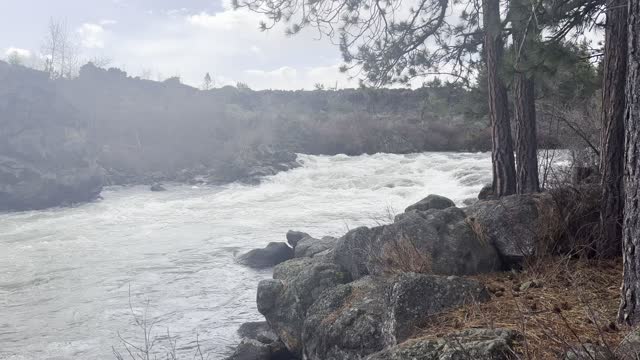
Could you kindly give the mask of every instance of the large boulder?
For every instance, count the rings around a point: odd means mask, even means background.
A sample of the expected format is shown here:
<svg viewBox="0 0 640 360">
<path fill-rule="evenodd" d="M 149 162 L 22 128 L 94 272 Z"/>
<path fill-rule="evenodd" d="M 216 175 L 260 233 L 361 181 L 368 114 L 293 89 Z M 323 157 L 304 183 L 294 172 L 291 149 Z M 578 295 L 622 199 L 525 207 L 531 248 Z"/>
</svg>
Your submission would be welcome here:
<svg viewBox="0 0 640 360">
<path fill-rule="evenodd" d="M 295 255 L 293 249 L 283 242 L 270 242 L 265 248 L 259 249 L 254 249 L 238 257 L 238 263 L 254 268 L 262 268 L 271 267 L 290 259 Z"/>
<path fill-rule="evenodd" d="M 497 249 L 504 263 L 508 265 L 519 264 L 527 257 L 534 255 L 540 246 L 544 246 L 545 242 L 554 237 L 560 215 L 552 196 L 546 193 L 529 195 L 518 195 L 506 196 L 496 200 L 479 201 L 464 210 L 468 217 L 467 222 L 472 228 L 480 242 L 492 245 Z"/>
<path fill-rule="evenodd" d="M 410 340 L 366 357 L 366 360 L 459 360 L 463 359 L 486 360 L 507 360 L 517 358 L 512 348 L 519 336 L 515 331 L 506 329 L 471 329 L 451 334 L 446 337 L 434 339 L 420 339 Z"/>
<path fill-rule="evenodd" d="M 474 280 L 452 277 L 408 273 L 392 277 L 364 277 L 354 282 L 338 286 L 324 293 L 308 311 L 303 330 L 304 358 L 312 360 L 329 359 L 358 359 L 408 339 L 412 335 L 432 317 L 446 309 L 457 307 L 467 303 L 485 301 L 490 297 L 484 287 Z"/>
<path fill-rule="evenodd" d="M 307 311 L 323 292 L 336 286 L 350 281 L 349 274 L 338 265 L 327 261 L 322 257 L 315 258 L 300 258 L 287 261 L 275 267 L 273 279 L 261 281 L 258 286 L 257 299 L 258 311 L 263 314 L 271 327 L 290 352 L 299 357 L 302 353 L 302 331 L 304 321 L 307 315 Z"/>
<path fill-rule="evenodd" d="M 432 209 L 444 209 L 455 206 L 455 203 L 451 200 L 443 196 L 431 194 L 425 198 L 414 204 L 406 208 L 404 212 L 417 211 L 424 211 Z"/>
<path fill-rule="evenodd" d="M 335 250 L 335 261 L 348 270 L 354 279 L 370 274 L 374 275 L 388 273 L 411 272 L 425 272 L 446 275 L 467 275 L 493 271 L 501 269 L 501 261 L 495 248 L 478 237 L 467 223 L 465 212 L 455 206 L 442 210 L 435 209 L 405 213 L 402 218 L 392 224 L 371 228 L 362 227 L 352 230 L 338 240 Z"/>
</svg>

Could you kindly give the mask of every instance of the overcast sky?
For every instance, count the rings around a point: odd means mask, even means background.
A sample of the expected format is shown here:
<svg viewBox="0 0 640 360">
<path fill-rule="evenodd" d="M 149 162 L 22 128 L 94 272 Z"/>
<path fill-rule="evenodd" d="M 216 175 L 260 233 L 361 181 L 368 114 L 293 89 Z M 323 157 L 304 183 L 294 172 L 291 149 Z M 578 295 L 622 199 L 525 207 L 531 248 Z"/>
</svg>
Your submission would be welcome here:
<svg viewBox="0 0 640 360">
<path fill-rule="evenodd" d="M 233 11 L 228 0 L 0 0 L 0 55 L 4 57 L 14 51 L 33 58 L 38 57 L 50 18 L 65 20 L 80 46 L 84 59 L 97 57 L 111 59 L 110 65 L 121 68 L 134 76 L 150 72 L 152 79 L 180 76 L 185 83 L 199 87 L 206 72 L 210 73 L 218 86 L 242 81 L 257 89 L 289 89 L 312 88 L 316 82 L 329 86 L 354 87 L 358 83 L 337 71 L 341 61 L 339 50 L 326 39 L 317 40 L 317 34 L 309 30 L 292 37 L 285 36 L 282 27 L 262 33 L 258 28 L 260 17 L 244 10 Z"/>
</svg>

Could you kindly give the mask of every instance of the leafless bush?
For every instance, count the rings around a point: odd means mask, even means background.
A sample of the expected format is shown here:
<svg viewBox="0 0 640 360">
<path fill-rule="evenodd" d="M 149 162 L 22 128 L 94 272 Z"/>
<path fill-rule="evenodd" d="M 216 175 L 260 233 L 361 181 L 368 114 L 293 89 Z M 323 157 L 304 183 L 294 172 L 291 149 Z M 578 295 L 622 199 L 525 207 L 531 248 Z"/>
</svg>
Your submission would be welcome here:
<svg viewBox="0 0 640 360">
<path fill-rule="evenodd" d="M 129 287 L 129 307 L 133 322 L 133 326 L 139 333 L 142 339 L 138 341 L 131 340 L 126 338 L 118 331 L 117 335 L 122 349 L 118 350 L 115 346 L 112 346 L 112 352 L 116 360 L 155 360 L 159 359 L 174 360 L 179 360 L 181 359 L 177 352 L 177 338 L 171 335 L 170 330 L 166 328 L 166 334 L 162 334 L 155 330 L 158 326 L 159 318 L 149 316 L 148 311 L 150 303 L 148 299 L 145 302 L 143 310 L 136 312 L 133 307 L 131 298 L 131 290 Z M 195 351 L 192 359 L 204 360 L 210 358 L 203 355 L 199 340 L 199 335 L 196 333 Z"/>
</svg>

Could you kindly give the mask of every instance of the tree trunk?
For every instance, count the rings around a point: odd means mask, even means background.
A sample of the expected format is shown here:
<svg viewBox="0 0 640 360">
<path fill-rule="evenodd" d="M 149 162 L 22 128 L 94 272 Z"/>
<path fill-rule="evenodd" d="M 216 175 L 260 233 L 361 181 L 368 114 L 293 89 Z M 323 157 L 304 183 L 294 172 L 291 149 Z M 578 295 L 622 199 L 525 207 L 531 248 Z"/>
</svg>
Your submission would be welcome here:
<svg viewBox="0 0 640 360">
<path fill-rule="evenodd" d="M 516 190 L 516 181 L 512 139 L 508 111 L 508 102 L 506 90 L 501 73 L 501 66 L 503 54 L 502 28 L 500 16 L 499 0 L 483 0 L 484 44 L 484 51 L 487 73 L 489 113 L 491 121 L 492 135 L 492 146 L 493 192 L 496 196 L 502 196 L 514 194 Z"/>
<path fill-rule="evenodd" d="M 516 134 L 516 189 L 519 194 L 539 192 L 538 160 L 537 155 L 537 137 L 535 99 L 535 86 L 533 68 L 529 54 L 535 49 L 538 33 L 534 19 L 530 0 L 513 0 L 511 4 L 510 13 L 513 30 L 514 53 L 514 79 Z"/>
<path fill-rule="evenodd" d="M 601 257 L 610 257 L 619 255 L 621 251 L 622 221 L 624 202 L 623 175 L 624 159 L 624 123 L 625 101 L 625 88 L 627 61 L 627 0 L 614 0 L 608 5 L 605 41 L 602 117 L 601 148 L 600 169 L 602 175 L 601 182 L 602 190 L 601 217 L 602 237 L 596 245 L 597 255 Z"/>
<path fill-rule="evenodd" d="M 637 200 L 640 195 L 640 2 L 632 0 L 629 3 L 628 36 L 628 73 L 626 91 L 625 140 L 625 173 L 624 177 L 625 187 L 624 217 L 623 228 L 623 258 L 624 256 L 622 299 L 618 316 L 619 321 L 632 325 L 640 324 L 640 205 Z"/>
</svg>

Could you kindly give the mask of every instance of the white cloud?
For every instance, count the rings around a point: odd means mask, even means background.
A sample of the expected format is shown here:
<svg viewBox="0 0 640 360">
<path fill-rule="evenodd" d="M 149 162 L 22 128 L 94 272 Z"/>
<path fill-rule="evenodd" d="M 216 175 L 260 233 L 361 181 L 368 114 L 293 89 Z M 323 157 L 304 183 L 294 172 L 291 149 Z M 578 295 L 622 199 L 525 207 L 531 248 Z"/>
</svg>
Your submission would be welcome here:
<svg viewBox="0 0 640 360">
<path fill-rule="evenodd" d="M 117 22 L 116 20 L 108 19 L 104 19 L 99 21 L 99 24 L 105 26 L 113 25 L 117 24 Z"/>
<path fill-rule="evenodd" d="M 279 25 L 266 33 L 259 30 L 261 15 L 242 9 L 232 11 L 230 1 L 225 0 L 222 11 L 215 13 L 202 12 L 178 15 L 156 14 L 139 28 L 137 32 L 120 33 L 115 29 L 109 32 L 109 47 L 102 50 L 114 60 L 113 65 L 133 70 L 132 75 L 137 75 L 144 69 L 167 75 L 179 75 L 184 83 L 200 86 L 205 73 L 209 72 L 216 80 L 216 85 L 234 84 L 239 81 L 246 83 L 253 89 L 313 89 L 314 84 L 320 83 L 333 87 L 337 82 L 340 87 L 352 87 L 357 85 L 357 81 L 348 81 L 347 76 L 338 71 L 340 61 L 339 50 L 326 39 L 317 40 L 317 33 L 311 30 L 304 30 L 295 36 L 285 36 L 284 26 Z M 105 44 L 97 39 L 94 43 Z"/>
<path fill-rule="evenodd" d="M 31 58 L 32 54 L 30 50 L 14 47 L 10 47 L 6 49 L 5 54 L 6 57 L 13 56 L 17 56 L 23 59 L 26 59 Z"/>
<path fill-rule="evenodd" d="M 89 23 L 83 23 L 77 30 L 78 35 L 79 34 L 81 43 L 83 47 L 92 49 L 97 48 L 104 48 L 105 44 L 105 30 L 103 26 L 99 24 Z"/>
</svg>

